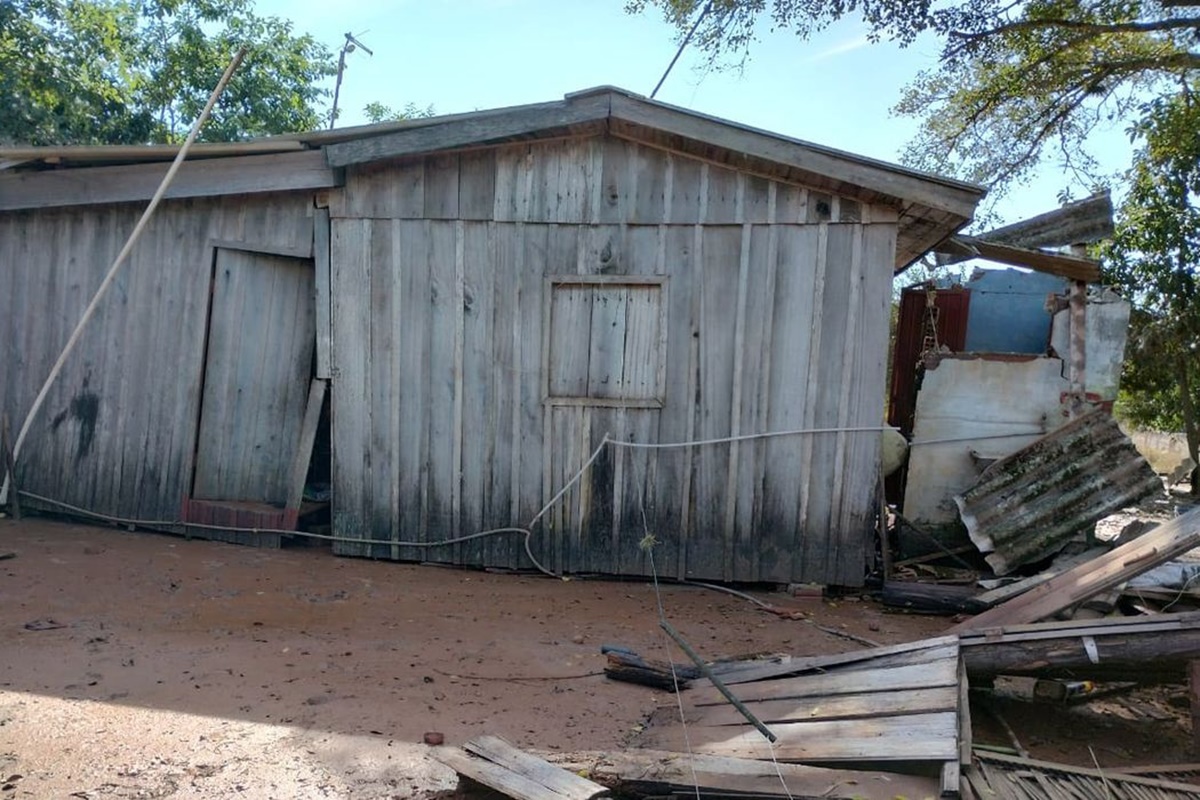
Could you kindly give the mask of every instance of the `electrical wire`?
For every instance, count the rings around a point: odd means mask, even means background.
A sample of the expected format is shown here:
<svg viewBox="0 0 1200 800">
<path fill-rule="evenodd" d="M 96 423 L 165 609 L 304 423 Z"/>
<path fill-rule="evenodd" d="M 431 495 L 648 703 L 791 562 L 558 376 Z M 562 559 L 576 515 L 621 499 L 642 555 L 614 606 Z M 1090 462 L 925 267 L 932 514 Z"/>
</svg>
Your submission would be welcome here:
<svg viewBox="0 0 1200 800">
<path fill-rule="evenodd" d="M 218 525 L 177 520 L 152 520 L 120 517 L 97 512 L 21 489 L 19 495 L 60 508 L 71 513 L 123 526 L 147 528 L 192 528 L 252 534 L 282 535 L 353 544 L 378 545 L 426 549 L 448 546 L 504 534 L 523 534 L 523 550 L 530 563 L 541 573 L 554 578 L 562 577 L 543 565 L 533 552 L 531 544 L 535 526 L 583 477 L 608 446 L 619 448 L 653 450 L 697 447 L 789 436 L 847 433 L 879 433 L 893 428 L 879 426 L 813 428 L 763 432 L 682 442 L 654 443 L 618 440 L 605 433 L 600 442 L 575 473 L 531 519 L 525 527 L 506 526 L 437 541 L 402 541 L 348 537 L 295 530 Z M 1038 435 L 1039 432 L 928 440 L 910 443 L 910 447 L 923 445 Z M 767 605 L 751 596 L 726 587 L 683 581 L 681 582 L 735 595 L 763 607 Z"/>
</svg>

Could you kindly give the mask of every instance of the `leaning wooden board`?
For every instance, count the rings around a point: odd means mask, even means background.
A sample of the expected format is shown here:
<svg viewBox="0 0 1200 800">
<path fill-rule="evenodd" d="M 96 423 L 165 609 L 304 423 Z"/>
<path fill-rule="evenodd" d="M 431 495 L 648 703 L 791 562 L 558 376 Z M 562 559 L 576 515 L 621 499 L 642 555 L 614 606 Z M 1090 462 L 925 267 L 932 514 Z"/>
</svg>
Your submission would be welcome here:
<svg viewBox="0 0 1200 800">
<path fill-rule="evenodd" d="M 955 634 L 1014 624 L 1037 622 L 1147 571 L 1156 566 L 1200 546 L 1200 508 L 1196 508 L 1099 557 L 1068 570 L 1016 597 L 951 628 L 948 633 Z"/>
<path fill-rule="evenodd" d="M 437 747 L 432 752 L 434 757 L 460 774 L 519 800 L 590 800 L 610 793 L 607 788 L 555 766 L 542 759 L 524 752 L 499 737 L 481 736 L 467 743 L 464 750 L 452 747 Z"/>
</svg>

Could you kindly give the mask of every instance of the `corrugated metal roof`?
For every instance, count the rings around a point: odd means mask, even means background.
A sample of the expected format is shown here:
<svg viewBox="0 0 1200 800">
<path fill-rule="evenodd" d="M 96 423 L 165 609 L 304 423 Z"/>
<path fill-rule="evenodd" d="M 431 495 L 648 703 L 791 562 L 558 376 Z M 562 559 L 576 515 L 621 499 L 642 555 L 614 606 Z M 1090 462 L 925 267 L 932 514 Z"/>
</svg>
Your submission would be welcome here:
<svg viewBox="0 0 1200 800">
<path fill-rule="evenodd" d="M 970 536 L 996 574 L 1005 575 L 1020 565 L 1037 561 L 1058 551 L 1070 538 L 1111 513 L 1153 493 L 1162 491 L 1161 480 L 1108 413 L 1099 409 L 1073 421 L 1014 454 L 992 464 L 974 487 L 955 499 Z"/>
</svg>

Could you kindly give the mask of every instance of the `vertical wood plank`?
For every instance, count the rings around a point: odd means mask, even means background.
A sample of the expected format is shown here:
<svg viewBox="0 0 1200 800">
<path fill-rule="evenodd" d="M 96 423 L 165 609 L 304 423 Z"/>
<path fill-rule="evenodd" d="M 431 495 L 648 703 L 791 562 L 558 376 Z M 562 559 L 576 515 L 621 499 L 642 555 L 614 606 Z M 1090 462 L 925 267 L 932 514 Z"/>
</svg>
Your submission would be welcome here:
<svg viewBox="0 0 1200 800">
<path fill-rule="evenodd" d="M 424 217 L 428 219 L 445 220 L 452 220 L 459 217 L 459 155 L 453 153 L 426 157 L 424 161 L 424 180 L 423 185 Z"/>
<path fill-rule="evenodd" d="M 735 370 L 734 346 L 736 334 L 737 303 L 729 300 L 738 296 L 742 230 L 740 226 L 708 226 L 704 228 L 699 345 L 699 401 L 696 439 L 705 440 L 730 436 L 733 399 L 732 389 Z M 725 575 L 725 528 L 731 445 L 727 443 L 696 448 L 696 517 L 693 524 L 695 552 L 689 555 L 690 573 L 714 577 Z"/>
<path fill-rule="evenodd" d="M 466 264 L 464 223 L 459 220 L 454 222 L 453 232 L 454 237 L 453 320 L 454 330 L 453 377 L 451 514 L 450 529 L 456 537 L 462 530 L 463 486 L 464 394 L 465 328 L 465 280 Z M 464 546 L 460 544 L 454 547 L 456 563 L 462 563 Z"/>
<path fill-rule="evenodd" d="M 493 274 L 491 336 L 490 385 L 491 401 L 489 410 L 492 444 L 490 487 L 484 509 L 485 528 L 517 526 L 515 499 L 516 465 L 514 444 L 519 416 L 517 408 L 517 365 L 515 361 L 515 343 L 516 319 L 519 313 L 517 302 L 517 256 L 512 225 L 491 223 L 485 233 L 488 241 L 489 267 Z M 516 567 L 520 562 L 517 555 L 518 540 L 514 534 L 490 537 L 486 544 L 489 563 L 503 567 Z"/>
<path fill-rule="evenodd" d="M 397 434 L 394 427 L 397 421 L 391 412 L 399 389 L 394 383 L 393 363 L 399 348 L 394 324 L 402 298 L 395 293 L 394 248 L 398 245 L 395 220 L 376 220 L 372 226 L 370 240 L 370 274 L 368 290 L 369 339 L 359 344 L 367 350 L 367 406 L 365 410 L 369 451 L 365 457 L 370 466 L 370 480 L 363 488 L 368 537 L 381 542 L 398 541 L 398 518 L 393 513 L 392 498 L 396 481 Z M 396 550 L 394 546 L 381 545 L 364 545 L 364 552 L 371 557 L 387 558 Z"/>
<path fill-rule="evenodd" d="M 369 294 L 371 270 L 370 258 L 371 220 L 335 220 L 332 226 L 332 368 L 334 379 L 332 396 L 333 408 L 333 491 L 332 526 L 335 537 L 363 538 L 367 531 L 364 516 L 365 499 L 364 489 L 371 479 L 367 442 L 367 352 L 362 343 L 370 341 Z M 334 541 L 334 553 L 350 555 L 360 554 L 365 551 L 361 545 Z"/>
<path fill-rule="evenodd" d="M 458 213 L 460 218 L 466 220 L 489 220 L 493 218 L 497 192 L 497 170 L 496 151 L 491 148 L 467 153 L 460 154 L 458 174 L 459 181 L 458 198 Z"/>
<path fill-rule="evenodd" d="M 316 305 L 316 377 L 327 380 L 331 377 L 330 356 L 331 329 L 330 324 L 330 219 L 328 208 L 316 208 L 314 212 L 314 241 L 313 245 L 315 273 Z"/>
<path fill-rule="evenodd" d="M 595 398 L 619 398 L 624 396 L 624 356 L 628 292 L 622 287 L 595 286 L 592 290 L 591 321 L 589 345 L 587 396 Z"/>
<path fill-rule="evenodd" d="M 464 303 L 463 364 L 460 389 L 462 409 L 460 466 L 461 472 L 461 503 L 460 532 L 471 533 L 495 526 L 484 510 L 490 505 L 497 434 L 495 416 L 497 400 L 492 393 L 493 323 L 496 289 L 488 223 L 480 222 L 462 222 L 464 277 Z M 484 539 L 463 544 L 465 562 L 483 566 L 490 551 Z"/>
<path fill-rule="evenodd" d="M 428 463 L 430 419 L 429 379 L 431 374 L 430 352 L 431 300 L 432 294 L 430 249 L 427 224 L 419 220 L 398 220 L 393 223 L 396 244 L 392 253 L 391 269 L 400 286 L 395 323 L 400 327 L 399 349 L 395 359 L 394 372 L 401 408 L 398 418 L 397 468 L 396 483 L 400 504 L 397 531 L 401 541 L 423 541 L 428 535 Z M 417 559 L 425 557 L 426 551 L 414 548 L 395 548 L 396 558 Z"/>
<path fill-rule="evenodd" d="M 546 271 L 549 227 L 542 225 L 524 225 L 519 227 L 522 252 L 520 262 L 517 330 L 518 334 L 516 343 L 519 367 L 516 377 L 519 382 L 519 437 L 515 455 L 520 458 L 519 469 L 520 482 L 517 493 L 520 519 L 525 522 L 530 521 L 549 497 L 550 464 L 543 449 L 548 418 L 543 419 L 542 342 L 544 276 Z M 550 551 L 547 545 L 549 536 L 544 523 L 535 529 L 530 548 L 538 559 L 544 561 Z"/>
<path fill-rule="evenodd" d="M 864 346 L 844 348 L 841 370 L 840 400 L 836 415 L 837 427 L 842 430 L 835 437 L 835 455 L 833 465 L 833 483 L 831 513 L 830 545 L 826 550 L 825 575 L 843 575 L 847 571 L 841 565 L 853 561 L 862 561 L 850 555 L 855 552 L 860 554 L 864 548 L 862 532 L 849 530 L 846 511 L 853 506 L 855 499 L 846 497 L 847 480 L 853 481 L 853 476 L 847 476 L 847 469 L 852 473 L 874 472 L 873 465 L 855 464 L 848 454 L 852 442 L 863 434 L 851 434 L 844 430 L 851 425 L 855 389 L 863 389 L 856 378 L 860 371 L 861 355 L 866 349 L 861 334 L 860 323 L 862 308 L 863 258 L 862 226 L 839 226 L 839 230 L 848 230 L 850 236 L 849 271 L 849 300 L 843 339 L 848 342 L 858 342 Z M 854 585 L 859 584 L 864 576 L 861 572 L 848 582 Z"/>
<path fill-rule="evenodd" d="M 547 287 L 550 294 L 550 317 L 548 323 L 548 372 L 549 394 L 554 397 L 584 397 L 588 394 L 589 346 L 592 325 L 593 297 L 592 287 L 578 284 L 567 284 Z"/>
<path fill-rule="evenodd" d="M 846 356 L 844 339 L 850 313 L 852 242 L 857 229 L 853 226 L 824 225 L 826 266 L 821 303 L 819 307 L 820 343 L 814 343 L 814 362 L 810 367 L 810 375 L 814 375 L 815 387 L 810 393 L 813 428 L 828 429 L 838 427 L 842 384 Z M 835 508 L 834 484 L 827 471 L 823 474 L 813 471 L 806 483 L 807 490 L 802 541 L 798 543 L 801 562 L 797 579 L 802 581 L 826 579 L 825 568 L 834 545 Z M 805 465 L 834 465 L 836 461 L 838 433 L 820 433 L 805 437 L 811 443 L 811 451 L 806 450 Z"/>
<path fill-rule="evenodd" d="M 768 387 L 767 429 L 773 431 L 799 430 L 812 426 L 811 396 L 816 396 L 813 346 L 819 346 L 820 327 L 813 323 L 821 303 L 824 275 L 824 238 L 815 226 L 777 225 L 772 227 L 776 241 L 774 292 L 772 298 Z M 794 574 L 793 556 L 803 529 L 803 510 L 810 462 L 805 454 L 811 452 L 811 436 L 797 435 L 769 439 L 764 442 L 761 529 L 777 531 L 776 539 L 783 543 L 780 563 L 765 572 L 774 580 Z"/>
<path fill-rule="evenodd" d="M 431 268 L 430 393 L 429 468 L 428 496 L 429 516 L 429 538 L 434 541 L 450 538 L 457 533 L 458 471 L 458 416 L 460 408 L 457 392 L 460 361 L 458 356 L 461 333 L 461 292 L 458 280 L 460 264 L 456 244 L 456 222 L 427 221 L 427 230 L 430 244 L 429 257 Z M 451 558 L 456 554 L 448 550 L 440 554 L 440 558 Z"/>
</svg>

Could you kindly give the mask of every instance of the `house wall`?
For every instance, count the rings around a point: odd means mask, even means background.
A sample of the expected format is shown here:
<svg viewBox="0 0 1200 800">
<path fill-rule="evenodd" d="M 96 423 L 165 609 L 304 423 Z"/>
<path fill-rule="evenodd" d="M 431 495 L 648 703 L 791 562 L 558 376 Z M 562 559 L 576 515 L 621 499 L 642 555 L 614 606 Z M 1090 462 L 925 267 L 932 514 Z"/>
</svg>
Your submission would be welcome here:
<svg viewBox="0 0 1200 800">
<path fill-rule="evenodd" d="M 881 425 L 896 211 L 862 205 L 620 139 L 596 137 L 511 146 L 348 169 L 345 188 L 330 197 L 335 536 L 378 538 L 380 546 L 335 542 L 338 553 L 495 566 L 528 566 L 519 535 L 495 536 L 445 548 L 415 549 L 398 542 L 433 542 L 494 527 L 526 525 L 604 439 L 671 443 L 795 429 Z M 846 432 L 670 449 L 607 448 L 534 530 L 531 550 L 549 569 L 646 575 L 651 567 L 638 543 L 649 531 L 659 540 L 654 563 L 661 574 L 717 579 L 861 583 L 870 551 L 877 500 L 879 434 Z"/>
<path fill-rule="evenodd" d="M 917 399 L 904 502 L 904 516 L 919 525 L 932 527 L 957 523 L 959 516 L 953 497 L 974 485 L 987 462 L 1012 454 L 1069 421 L 1060 398 L 1069 388 L 1062 359 L 1041 357 L 993 357 L 968 355 L 943 357 L 935 368 L 927 368 Z M 971 453 L 989 461 L 980 463 Z"/>
<path fill-rule="evenodd" d="M 166 201 L 159 207 L 64 367 L 27 438 L 17 468 L 22 489 L 105 514 L 156 520 L 177 520 L 182 498 L 190 487 L 204 353 L 214 241 L 245 242 L 287 250 L 312 249 L 311 193 L 299 193 Z M 0 293 L 0 409 L 8 415 L 14 436 L 64 345 L 143 210 L 141 203 L 0 213 L 0 270 L 5 288 Z"/>
</svg>

